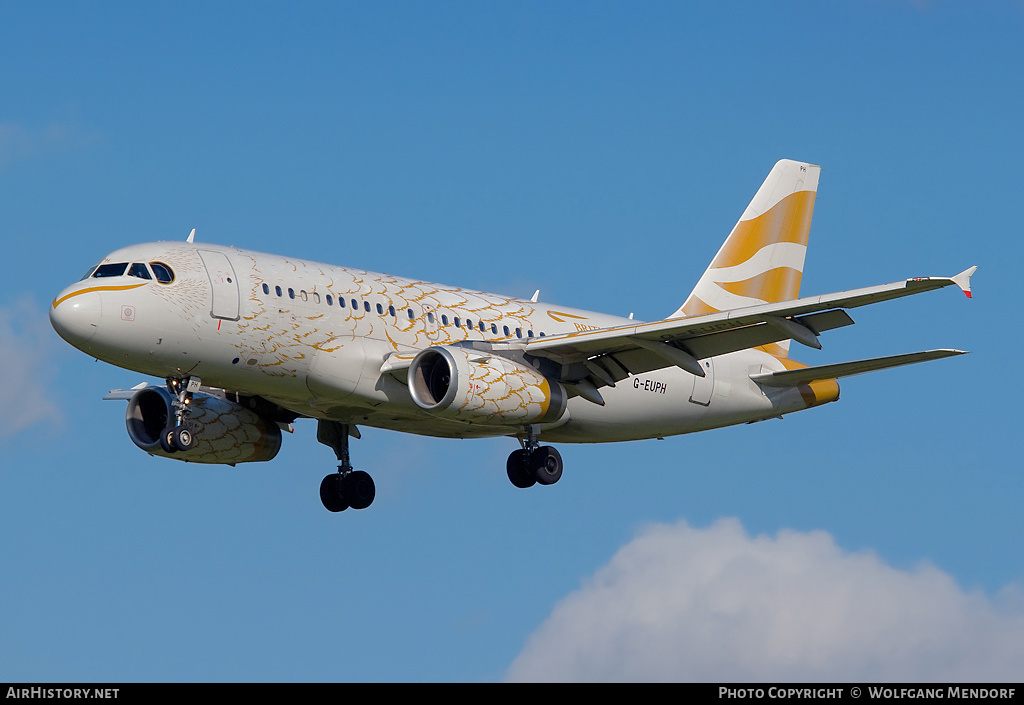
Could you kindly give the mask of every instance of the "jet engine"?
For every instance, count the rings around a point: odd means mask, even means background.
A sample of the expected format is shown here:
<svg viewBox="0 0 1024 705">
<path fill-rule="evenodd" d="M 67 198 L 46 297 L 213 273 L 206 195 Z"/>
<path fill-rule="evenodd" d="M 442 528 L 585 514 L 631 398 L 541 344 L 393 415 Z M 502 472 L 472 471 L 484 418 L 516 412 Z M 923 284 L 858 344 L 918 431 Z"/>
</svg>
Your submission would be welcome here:
<svg viewBox="0 0 1024 705">
<path fill-rule="evenodd" d="M 190 462 L 221 464 L 234 464 L 243 462 L 268 461 L 274 458 L 280 449 L 282 441 L 281 429 L 276 423 L 233 401 L 203 392 L 197 392 L 192 396 L 185 422 L 192 432 L 195 442 L 193 447 L 186 451 L 166 452 L 160 444 L 160 434 L 174 418 L 173 398 L 168 390 L 158 387 L 147 387 L 135 393 L 129 401 L 126 416 L 126 425 L 129 437 L 140 448 L 148 453 Z"/>
<path fill-rule="evenodd" d="M 493 425 L 518 425 L 555 422 L 565 413 L 567 394 L 559 382 L 550 380 L 533 368 L 503 357 L 458 346 L 434 346 L 421 351 L 410 364 L 408 380 L 411 396 L 417 405 L 432 415 L 451 420 Z"/>
</svg>

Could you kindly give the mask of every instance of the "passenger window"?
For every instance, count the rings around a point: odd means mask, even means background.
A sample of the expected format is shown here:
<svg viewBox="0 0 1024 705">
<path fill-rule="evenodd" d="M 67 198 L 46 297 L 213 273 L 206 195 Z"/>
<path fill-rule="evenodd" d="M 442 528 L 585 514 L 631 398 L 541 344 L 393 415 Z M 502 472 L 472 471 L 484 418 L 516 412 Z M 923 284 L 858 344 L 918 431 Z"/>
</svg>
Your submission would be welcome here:
<svg viewBox="0 0 1024 705">
<path fill-rule="evenodd" d="M 466 319 L 466 325 L 468 329 L 472 329 L 473 327 L 473 323 L 471 319 Z"/>
<path fill-rule="evenodd" d="M 145 280 L 151 280 L 152 278 L 146 265 L 142 263 L 133 263 L 130 268 L 128 274 Z"/>
<path fill-rule="evenodd" d="M 532 330 L 528 330 L 528 337 L 530 338 L 534 337 L 534 334 Z"/>
<path fill-rule="evenodd" d="M 100 265 L 93 274 L 93 278 L 99 278 L 123 276 L 128 266 L 128 262 L 123 263 L 107 264 Z"/>
<path fill-rule="evenodd" d="M 443 327 L 444 326 L 448 326 L 448 318 L 446 315 L 442 314 L 441 319 Z"/>
<path fill-rule="evenodd" d="M 521 328 L 517 328 L 516 327 L 515 332 L 517 338 L 522 338 L 522 332 Z"/>
<path fill-rule="evenodd" d="M 461 328 L 461 322 L 459 317 L 455 317 L 454 319 L 454 323 L 455 327 L 460 328 Z"/>
<path fill-rule="evenodd" d="M 325 298 L 325 299 L 327 306 L 332 306 L 333 304 L 333 300 L 331 295 L 327 294 Z"/>
<path fill-rule="evenodd" d="M 351 306 L 354 311 L 359 309 L 358 308 L 358 303 L 356 299 L 352 299 L 351 302 Z"/>
<path fill-rule="evenodd" d="M 293 288 L 289 288 L 288 290 L 288 294 L 291 299 L 295 299 L 295 293 Z"/>
<path fill-rule="evenodd" d="M 485 323 L 482 321 L 480 321 L 478 326 L 480 331 L 481 332 L 485 332 Z"/>
<path fill-rule="evenodd" d="M 370 312 L 370 305 L 369 301 L 364 300 L 363 305 L 364 303 L 364 309 L 366 312 Z"/>
<path fill-rule="evenodd" d="M 382 304 L 378 303 L 376 305 L 376 309 L 378 314 L 381 315 L 383 314 L 383 308 Z"/>
<path fill-rule="evenodd" d="M 492 334 L 497 334 L 497 325 L 492 323 L 490 327 L 491 329 Z"/>
<path fill-rule="evenodd" d="M 428 312 L 427 316 L 428 322 L 432 324 L 435 322 L 435 318 L 433 313 L 432 312 Z"/>
<path fill-rule="evenodd" d="M 278 285 L 275 288 L 276 295 L 279 297 L 283 296 L 282 288 Z"/>
<path fill-rule="evenodd" d="M 507 337 L 510 335 L 510 331 L 508 326 L 506 325 L 507 326 L 503 326 L 503 332 L 505 337 Z"/>
<path fill-rule="evenodd" d="M 345 300 L 341 297 L 339 297 L 338 300 L 338 304 L 341 308 L 345 308 L 346 306 Z"/>
<path fill-rule="evenodd" d="M 396 311 L 393 305 L 389 305 L 388 310 L 389 314 L 393 317 L 396 317 Z"/>
<path fill-rule="evenodd" d="M 407 311 L 408 316 L 409 320 L 414 320 L 414 314 L 413 309 L 409 308 Z"/>
<path fill-rule="evenodd" d="M 270 291 L 269 286 L 265 283 L 263 283 L 262 288 L 265 295 L 269 295 Z"/>
<path fill-rule="evenodd" d="M 149 262 L 150 266 L 156 278 L 160 283 L 169 284 L 174 281 L 174 273 L 169 266 L 161 262 Z"/>
</svg>

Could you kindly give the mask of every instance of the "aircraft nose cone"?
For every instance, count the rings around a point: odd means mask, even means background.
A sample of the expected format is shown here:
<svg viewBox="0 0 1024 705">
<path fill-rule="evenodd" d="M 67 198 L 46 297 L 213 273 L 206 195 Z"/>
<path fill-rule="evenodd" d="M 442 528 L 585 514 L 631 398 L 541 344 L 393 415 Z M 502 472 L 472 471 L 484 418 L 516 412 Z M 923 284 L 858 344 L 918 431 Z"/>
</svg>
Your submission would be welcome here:
<svg viewBox="0 0 1024 705">
<path fill-rule="evenodd" d="M 87 343 L 96 333 L 101 316 L 101 299 L 97 292 L 83 292 L 78 294 L 64 295 L 56 299 L 49 312 L 49 316 L 53 329 L 67 342 L 77 347 Z"/>
</svg>

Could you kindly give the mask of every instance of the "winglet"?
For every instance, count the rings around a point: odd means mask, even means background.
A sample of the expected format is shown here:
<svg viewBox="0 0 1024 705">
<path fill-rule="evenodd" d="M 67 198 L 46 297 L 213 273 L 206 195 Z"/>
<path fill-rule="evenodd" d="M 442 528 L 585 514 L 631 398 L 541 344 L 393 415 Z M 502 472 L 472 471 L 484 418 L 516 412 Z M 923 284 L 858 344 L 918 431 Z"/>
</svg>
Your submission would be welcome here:
<svg viewBox="0 0 1024 705">
<path fill-rule="evenodd" d="M 977 266 L 973 266 L 968 269 L 952 277 L 951 280 L 958 285 L 968 298 L 972 297 L 970 285 L 970 277 L 974 274 L 977 269 Z"/>
</svg>

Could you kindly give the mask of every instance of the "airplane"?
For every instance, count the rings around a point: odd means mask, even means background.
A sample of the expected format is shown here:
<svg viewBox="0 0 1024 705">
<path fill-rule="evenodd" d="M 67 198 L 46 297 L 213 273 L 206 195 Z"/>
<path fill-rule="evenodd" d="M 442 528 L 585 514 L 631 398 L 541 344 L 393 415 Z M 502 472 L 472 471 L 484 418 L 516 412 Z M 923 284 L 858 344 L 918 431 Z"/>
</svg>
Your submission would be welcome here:
<svg viewBox="0 0 1024 705">
<path fill-rule="evenodd" d="M 963 354 L 957 349 L 940 349 L 811 367 L 790 357 L 790 341 L 820 350 L 819 334 L 854 323 L 847 310 L 956 284 L 970 298 L 972 267 L 952 277 L 923 277 L 825 295 L 798 296 L 821 167 L 783 159 L 774 166 L 687 299 L 663 320 L 649 322 L 539 302 L 538 294 L 522 299 L 195 241 L 195 229 L 185 241 L 133 245 L 112 252 L 54 298 L 48 317 L 61 338 L 94 358 L 164 381 L 111 391 L 103 398 L 127 400 L 126 425 L 129 438 L 148 454 L 196 463 L 231 464 L 273 460 L 297 418 L 317 419 L 317 440 L 334 450 L 339 466 L 321 481 L 320 500 L 329 512 L 367 508 L 376 497 L 372 476 L 350 464 L 349 437 L 360 438 L 359 425 L 445 438 L 510 437 L 520 442 L 505 464 L 510 482 L 518 488 L 555 484 L 564 472 L 561 455 L 550 443 L 594 443 L 658 438 L 768 419 L 838 400 L 840 377 Z"/>
</svg>

